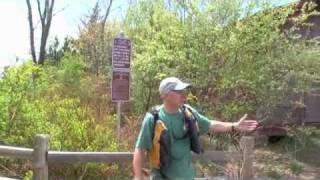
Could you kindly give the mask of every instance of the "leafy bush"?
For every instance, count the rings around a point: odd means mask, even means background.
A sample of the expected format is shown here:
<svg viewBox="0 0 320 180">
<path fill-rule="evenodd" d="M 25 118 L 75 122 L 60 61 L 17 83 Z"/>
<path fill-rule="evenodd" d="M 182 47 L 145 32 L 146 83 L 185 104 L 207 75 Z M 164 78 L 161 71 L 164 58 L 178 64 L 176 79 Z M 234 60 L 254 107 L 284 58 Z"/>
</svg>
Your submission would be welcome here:
<svg viewBox="0 0 320 180">
<path fill-rule="evenodd" d="M 160 79 L 169 76 L 177 76 L 193 84 L 193 90 L 201 103 L 202 109 L 212 113 L 211 115 L 225 119 L 234 120 L 246 112 L 254 116 L 258 108 L 265 109 L 272 111 L 273 107 L 284 101 L 288 101 L 298 93 L 305 91 L 313 78 L 319 77 L 319 73 L 315 71 L 315 67 L 320 68 L 317 58 L 320 52 L 311 47 L 307 46 L 302 42 L 294 43 L 288 40 L 279 27 L 283 25 L 290 12 L 289 8 L 280 10 L 270 8 L 250 16 L 244 16 L 244 14 L 251 15 L 242 10 L 238 1 L 231 6 L 227 5 L 232 1 L 211 2 L 207 1 L 202 6 L 198 0 L 191 3 L 173 1 L 169 5 L 161 1 L 151 1 L 145 0 L 134 4 L 129 10 L 126 21 L 126 30 L 134 43 L 133 79 L 135 108 L 139 112 L 144 111 L 154 104 L 159 103 L 157 89 Z"/>
<path fill-rule="evenodd" d="M 118 143 L 116 143 L 115 134 L 116 119 L 112 112 L 106 113 L 97 120 L 96 117 L 95 105 L 90 104 L 91 99 L 96 99 L 97 94 L 93 92 L 96 82 L 85 74 L 85 66 L 82 62 L 80 56 L 66 55 L 58 65 L 54 66 L 49 65 L 41 66 L 33 65 L 32 62 L 27 62 L 20 66 L 7 69 L 3 77 L 0 81 L 0 123 L 0 133 L 1 141 L 6 144 L 27 147 L 32 147 L 35 135 L 38 134 L 48 134 L 50 137 L 50 150 L 77 151 L 114 151 L 118 150 Z M 78 171 L 70 169 L 62 171 L 55 167 L 52 175 L 54 176 L 56 171 L 60 175 L 68 176 Z M 111 100 L 109 96 L 98 97 L 105 101 Z M 96 169 L 96 171 L 104 170 L 110 166 Z M 13 162 L 6 161 L 10 166 Z M 84 168 L 78 165 L 79 170 Z"/>
</svg>

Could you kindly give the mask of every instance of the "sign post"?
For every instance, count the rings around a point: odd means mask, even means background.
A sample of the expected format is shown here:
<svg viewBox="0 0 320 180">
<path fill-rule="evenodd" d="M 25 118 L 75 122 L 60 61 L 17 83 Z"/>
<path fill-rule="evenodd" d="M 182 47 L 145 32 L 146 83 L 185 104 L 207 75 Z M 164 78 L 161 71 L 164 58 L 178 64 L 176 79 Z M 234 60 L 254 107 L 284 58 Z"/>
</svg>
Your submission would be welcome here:
<svg viewBox="0 0 320 180">
<path fill-rule="evenodd" d="M 117 137 L 119 141 L 120 139 L 121 121 L 121 103 L 124 102 L 129 101 L 130 97 L 130 71 L 131 49 L 131 43 L 130 39 L 124 37 L 123 33 L 120 33 L 119 37 L 115 38 L 113 42 L 112 55 L 112 92 L 111 90 L 112 101 L 117 103 Z"/>
<path fill-rule="evenodd" d="M 117 138 L 119 142 L 120 140 L 120 136 L 121 132 L 120 134 L 121 130 L 121 101 L 118 101 L 117 104 Z"/>
</svg>

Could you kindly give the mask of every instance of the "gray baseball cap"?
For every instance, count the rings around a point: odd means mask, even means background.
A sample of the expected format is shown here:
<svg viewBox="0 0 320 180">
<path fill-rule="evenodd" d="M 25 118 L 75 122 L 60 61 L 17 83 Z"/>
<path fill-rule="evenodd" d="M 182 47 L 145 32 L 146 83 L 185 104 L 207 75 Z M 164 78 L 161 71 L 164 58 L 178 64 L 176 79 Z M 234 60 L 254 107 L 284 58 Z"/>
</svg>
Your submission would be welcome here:
<svg viewBox="0 0 320 180">
<path fill-rule="evenodd" d="M 159 89 L 160 94 L 163 95 L 169 92 L 169 91 L 176 90 L 183 90 L 190 86 L 190 84 L 188 83 L 183 82 L 179 79 L 175 77 L 170 77 L 163 79 L 160 84 Z"/>
</svg>

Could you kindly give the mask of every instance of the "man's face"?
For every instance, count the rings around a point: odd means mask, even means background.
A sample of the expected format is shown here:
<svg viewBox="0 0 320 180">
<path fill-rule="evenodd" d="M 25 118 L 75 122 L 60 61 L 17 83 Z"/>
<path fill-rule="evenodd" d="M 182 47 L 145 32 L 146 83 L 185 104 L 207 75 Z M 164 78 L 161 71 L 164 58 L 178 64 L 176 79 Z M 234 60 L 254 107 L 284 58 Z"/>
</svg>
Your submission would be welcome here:
<svg viewBox="0 0 320 180">
<path fill-rule="evenodd" d="M 187 90 L 172 90 L 170 91 L 165 95 L 164 100 L 165 101 L 171 105 L 177 107 L 179 107 L 186 103 L 187 95 Z"/>
</svg>

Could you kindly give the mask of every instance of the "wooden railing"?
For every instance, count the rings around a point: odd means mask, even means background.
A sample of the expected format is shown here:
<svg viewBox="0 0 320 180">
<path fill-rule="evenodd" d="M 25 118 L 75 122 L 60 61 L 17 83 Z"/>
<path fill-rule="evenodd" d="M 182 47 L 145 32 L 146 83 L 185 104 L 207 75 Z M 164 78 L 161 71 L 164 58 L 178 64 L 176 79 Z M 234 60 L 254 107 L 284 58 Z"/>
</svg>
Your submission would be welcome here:
<svg viewBox="0 0 320 180">
<path fill-rule="evenodd" d="M 48 167 L 50 163 L 86 163 L 90 162 L 111 163 L 127 163 L 132 161 L 133 156 L 133 152 L 69 152 L 53 151 L 49 151 L 49 135 L 36 135 L 34 149 L 16 147 L 4 146 L 0 146 L 0 156 L 7 156 L 16 158 L 23 159 L 31 160 L 33 168 L 35 180 L 48 180 Z M 253 160 L 254 140 L 252 137 L 245 136 L 240 139 L 240 146 L 243 151 L 235 152 L 213 151 L 207 151 L 200 155 L 193 155 L 193 158 L 201 160 L 202 159 L 208 161 L 208 160 L 216 162 L 242 161 L 241 175 L 241 179 L 245 180 L 249 180 L 253 178 L 252 165 Z"/>
</svg>

